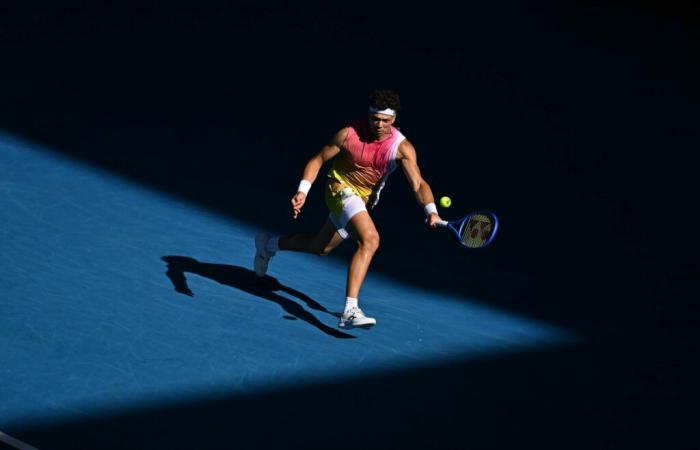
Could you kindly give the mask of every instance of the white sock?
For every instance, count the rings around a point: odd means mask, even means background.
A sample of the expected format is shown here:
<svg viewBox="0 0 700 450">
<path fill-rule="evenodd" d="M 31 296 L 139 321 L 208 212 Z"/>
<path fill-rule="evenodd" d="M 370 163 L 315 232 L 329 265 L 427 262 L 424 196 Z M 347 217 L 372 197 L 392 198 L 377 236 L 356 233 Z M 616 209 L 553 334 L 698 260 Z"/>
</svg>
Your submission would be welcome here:
<svg viewBox="0 0 700 450">
<path fill-rule="evenodd" d="M 357 308 L 358 306 L 358 298 L 346 297 L 345 310 L 346 311 L 350 310 L 352 308 Z"/>
<path fill-rule="evenodd" d="M 279 249 L 279 236 L 275 236 L 271 238 L 270 238 L 267 243 L 265 247 L 265 249 L 271 252 L 275 253 L 280 250 Z"/>
</svg>

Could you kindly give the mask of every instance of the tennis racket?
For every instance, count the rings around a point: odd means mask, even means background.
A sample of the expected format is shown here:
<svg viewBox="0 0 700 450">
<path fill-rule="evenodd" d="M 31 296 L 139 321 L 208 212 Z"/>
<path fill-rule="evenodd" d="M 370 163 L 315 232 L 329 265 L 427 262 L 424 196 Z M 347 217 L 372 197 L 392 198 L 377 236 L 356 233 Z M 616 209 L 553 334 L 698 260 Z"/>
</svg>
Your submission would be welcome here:
<svg viewBox="0 0 700 450">
<path fill-rule="evenodd" d="M 487 211 L 476 211 L 458 220 L 450 221 L 439 221 L 435 225 L 449 229 L 453 232 L 464 246 L 470 248 L 482 248 L 487 246 L 494 240 L 498 227 L 498 220 L 495 214 Z"/>
</svg>

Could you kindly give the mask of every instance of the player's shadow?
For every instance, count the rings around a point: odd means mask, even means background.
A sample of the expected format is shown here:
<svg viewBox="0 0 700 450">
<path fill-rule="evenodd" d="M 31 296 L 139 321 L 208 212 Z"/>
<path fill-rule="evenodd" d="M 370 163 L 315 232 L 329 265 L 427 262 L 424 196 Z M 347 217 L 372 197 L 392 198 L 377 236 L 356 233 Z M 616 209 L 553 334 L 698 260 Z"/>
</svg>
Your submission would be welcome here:
<svg viewBox="0 0 700 450">
<path fill-rule="evenodd" d="M 282 284 L 275 278 L 268 276 L 261 278 L 257 277 L 253 271 L 238 266 L 221 264 L 205 263 L 200 262 L 191 257 L 177 256 L 164 256 L 160 258 L 168 264 L 166 274 L 173 284 L 176 291 L 189 296 L 194 296 L 187 283 L 185 273 L 192 273 L 241 290 L 278 304 L 291 316 L 284 316 L 289 319 L 298 318 L 314 326 L 330 336 L 343 339 L 354 338 L 356 336 L 344 333 L 323 323 L 298 303 L 276 293 L 276 291 L 284 292 L 303 301 L 309 308 L 329 314 L 336 318 L 337 314 L 330 312 L 323 306 L 303 293 Z"/>
</svg>

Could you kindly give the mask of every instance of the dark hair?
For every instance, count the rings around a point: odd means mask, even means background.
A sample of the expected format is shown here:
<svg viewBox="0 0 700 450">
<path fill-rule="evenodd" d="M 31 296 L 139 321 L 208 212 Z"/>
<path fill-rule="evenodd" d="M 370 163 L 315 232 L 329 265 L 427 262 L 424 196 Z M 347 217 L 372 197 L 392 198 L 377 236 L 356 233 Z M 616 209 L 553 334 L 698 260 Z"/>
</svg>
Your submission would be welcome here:
<svg viewBox="0 0 700 450">
<path fill-rule="evenodd" d="M 398 93 L 393 91 L 385 90 L 378 90 L 371 93 L 368 98 L 368 102 L 370 107 L 376 108 L 382 110 L 388 108 L 394 109 L 397 113 L 400 111 L 400 102 Z"/>
</svg>

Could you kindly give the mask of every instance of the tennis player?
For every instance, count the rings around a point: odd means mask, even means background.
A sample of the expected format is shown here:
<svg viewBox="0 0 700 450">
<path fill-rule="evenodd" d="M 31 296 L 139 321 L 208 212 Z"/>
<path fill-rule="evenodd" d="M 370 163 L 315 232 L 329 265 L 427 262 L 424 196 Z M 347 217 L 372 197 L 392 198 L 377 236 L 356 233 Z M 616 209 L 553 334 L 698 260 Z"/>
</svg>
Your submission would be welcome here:
<svg viewBox="0 0 700 450">
<path fill-rule="evenodd" d="M 376 320 L 365 315 L 358 305 L 359 293 L 372 259 L 379 246 L 380 236 L 368 211 L 376 206 L 388 176 L 397 166 L 401 166 L 419 203 L 427 217 L 426 224 L 433 229 L 440 220 L 430 186 L 421 176 L 414 147 L 394 125 L 400 109 L 400 101 L 397 93 L 390 91 L 376 91 L 369 95 L 369 109 L 367 118 L 353 122 L 336 133 L 328 144 L 307 162 L 296 193 L 291 200 L 294 219 L 298 217 L 305 203 L 310 189 L 325 162 L 334 160 L 325 180 L 325 202 L 330 212 L 327 221 L 316 234 L 299 234 L 282 237 L 259 233 L 255 237 L 256 254 L 254 260 L 254 266 L 257 276 L 262 277 L 266 274 L 270 260 L 279 250 L 302 252 L 327 255 L 347 238 L 354 240 L 358 246 L 351 259 L 347 275 L 345 308 L 337 326 L 343 330 L 358 327 L 368 329 L 376 324 Z"/>
</svg>

